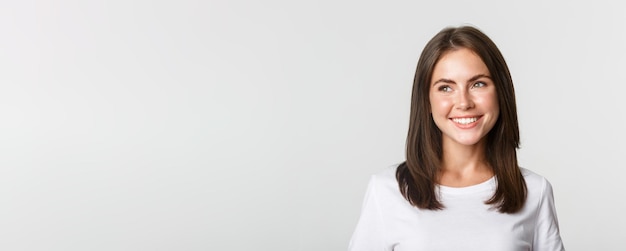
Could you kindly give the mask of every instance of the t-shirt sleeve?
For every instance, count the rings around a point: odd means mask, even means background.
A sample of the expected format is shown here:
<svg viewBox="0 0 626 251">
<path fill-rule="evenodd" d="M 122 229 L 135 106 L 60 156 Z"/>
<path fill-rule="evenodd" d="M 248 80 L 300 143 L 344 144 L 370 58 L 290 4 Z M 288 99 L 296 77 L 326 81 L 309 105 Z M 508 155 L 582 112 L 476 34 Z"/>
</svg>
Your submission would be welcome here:
<svg viewBox="0 0 626 251">
<path fill-rule="evenodd" d="M 375 177 L 372 177 L 369 182 L 363 203 L 359 220 L 351 238 L 348 249 L 350 251 L 391 251 L 391 249 L 385 247 L 384 234 L 384 223 L 382 217 Z"/>
<path fill-rule="evenodd" d="M 543 190 L 538 210 L 537 223 L 533 247 L 532 251 L 565 251 L 560 235 L 558 221 L 554 201 L 552 186 L 548 181 L 544 179 L 543 186 Z"/>
</svg>

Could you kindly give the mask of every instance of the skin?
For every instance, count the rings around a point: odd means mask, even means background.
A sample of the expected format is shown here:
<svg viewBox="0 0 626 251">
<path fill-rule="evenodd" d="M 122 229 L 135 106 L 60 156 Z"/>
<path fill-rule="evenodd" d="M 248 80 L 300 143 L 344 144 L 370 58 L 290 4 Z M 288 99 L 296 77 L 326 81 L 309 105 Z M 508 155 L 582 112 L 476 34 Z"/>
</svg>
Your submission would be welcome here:
<svg viewBox="0 0 626 251">
<path fill-rule="evenodd" d="M 435 65 L 433 72 L 429 94 L 433 119 L 435 123 L 442 132 L 443 151 L 442 166 L 439 176 L 439 183 L 446 186 L 461 187 L 478 184 L 493 177 L 493 172 L 485 160 L 485 148 L 486 136 L 493 127 L 499 116 L 496 88 L 491 78 L 491 74 L 482 60 L 472 50 L 462 48 L 446 52 Z"/>
</svg>

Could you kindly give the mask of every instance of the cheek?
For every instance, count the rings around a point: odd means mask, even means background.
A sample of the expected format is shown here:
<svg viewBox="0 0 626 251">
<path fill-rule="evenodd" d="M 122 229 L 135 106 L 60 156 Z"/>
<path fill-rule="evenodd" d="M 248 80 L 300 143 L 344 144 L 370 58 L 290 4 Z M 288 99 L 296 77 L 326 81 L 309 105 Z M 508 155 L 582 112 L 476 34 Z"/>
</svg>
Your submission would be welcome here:
<svg viewBox="0 0 626 251">
<path fill-rule="evenodd" d="M 475 103 L 480 104 L 480 106 L 488 109 L 494 111 L 499 109 L 499 107 L 497 97 L 495 93 L 481 93 L 483 94 L 476 95 L 475 98 Z"/>
<path fill-rule="evenodd" d="M 434 97 L 436 98 L 431 98 L 431 114 L 432 112 L 434 117 L 435 116 L 447 115 L 450 110 L 452 106 L 452 102 L 450 100 L 440 97 L 438 98 Z"/>
<path fill-rule="evenodd" d="M 480 105 L 484 110 L 482 111 L 486 112 L 491 113 L 492 120 L 495 122 L 498 119 L 499 115 L 499 105 L 496 94 L 494 93 L 495 94 L 486 95 L 480 99 Z"/>
<path fill-rule="evenodd" d="M 499 103 L 497 99 L 497 97 L 494 92 L 494 94 L 487 100 L 487 102 L 490 108 L 493 112 L 496 118 L 498 117 L 499 113 Z"/>
</svg>

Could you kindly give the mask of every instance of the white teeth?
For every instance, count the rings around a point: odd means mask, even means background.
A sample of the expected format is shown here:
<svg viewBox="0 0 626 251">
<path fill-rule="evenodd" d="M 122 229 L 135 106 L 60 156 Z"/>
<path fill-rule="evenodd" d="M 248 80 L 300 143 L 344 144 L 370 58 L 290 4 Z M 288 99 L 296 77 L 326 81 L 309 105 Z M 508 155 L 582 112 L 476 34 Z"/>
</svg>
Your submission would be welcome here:
<svg viewBox="0 0 626 251">
<path fill-rule="evenodd" d="M 474 118 L 453 118 L 452 120 L 456 123 L 466 125 L 474 122 L 477 121 L 478 118 L 476 117 L 472 117 Z"/>
</svg>

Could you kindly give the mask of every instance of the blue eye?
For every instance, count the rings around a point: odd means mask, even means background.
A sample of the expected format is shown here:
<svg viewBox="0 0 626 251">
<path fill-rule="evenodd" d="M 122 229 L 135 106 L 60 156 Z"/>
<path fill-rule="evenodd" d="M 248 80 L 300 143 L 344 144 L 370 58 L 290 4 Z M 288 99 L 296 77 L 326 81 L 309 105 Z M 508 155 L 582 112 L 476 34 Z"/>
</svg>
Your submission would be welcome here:
<svg viewBox="0 0 626 251">
<path fill-rule="evenodd" d="M 438 90 L 444 92 L 448 92 L 452 91 L 452 88 L 451 87 L 446 85 L 443 85 L 439 87 Z"/>
<path fill-rule="evenodd" d="M 478 88 L 486 86 L 486 83 L 482 82 L 477 82 L 473 84 L 473 87 L 478 87 Z"/>
</svg>

